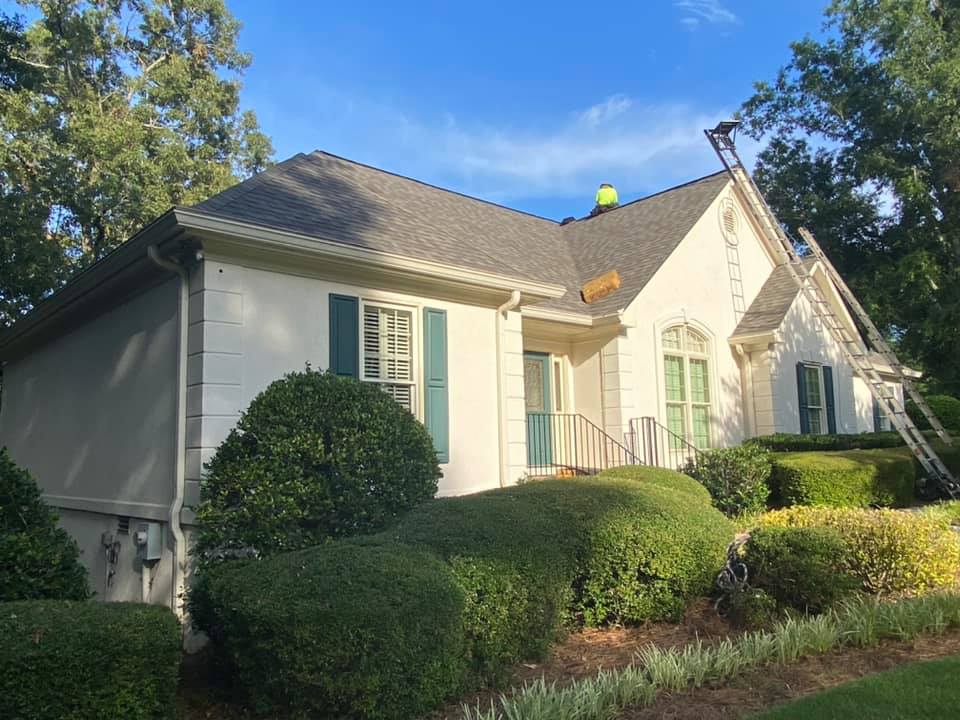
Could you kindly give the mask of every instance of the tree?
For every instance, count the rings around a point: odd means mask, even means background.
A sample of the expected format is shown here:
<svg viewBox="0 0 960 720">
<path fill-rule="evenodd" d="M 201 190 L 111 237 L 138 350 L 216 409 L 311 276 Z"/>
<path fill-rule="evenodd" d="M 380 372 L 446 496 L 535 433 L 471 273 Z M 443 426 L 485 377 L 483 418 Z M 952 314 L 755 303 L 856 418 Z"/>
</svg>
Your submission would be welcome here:
<svg viewBox="0 0 960 720">
<path fill-rule="evenodd" d="M 35 0 L 26 2 L 40 17 L 27 27 L 20 18 L 0 17 L 0 240 L 0 323 L 9 324 L 64 281 L 72 271 L 96 261 L 172 205 L 195 203 L 264 168 L 273 152 L 268 138 L 259 130 L 255 114 L 239 110 L 239 77 L 251 59 L 236 48 L 239 25 L 220 0 L 115 0 Z"/>
<path fill-rule="evenodd" d="M 960 239 L 960 4 L 938 0 L 835 0 L 826 13 L 826 40 L 806 38 L 792 44 L 793 60 L 779 71 L 773 83 L 760 82 L 742 108 L 746 129 L 755 138 L 771 138 L 758 160 L 757 179 L 787 229 L 808 225 L 907 359 L 919 359 L 932 387 L 954 394 L 960 393 Z"/>
</svg>

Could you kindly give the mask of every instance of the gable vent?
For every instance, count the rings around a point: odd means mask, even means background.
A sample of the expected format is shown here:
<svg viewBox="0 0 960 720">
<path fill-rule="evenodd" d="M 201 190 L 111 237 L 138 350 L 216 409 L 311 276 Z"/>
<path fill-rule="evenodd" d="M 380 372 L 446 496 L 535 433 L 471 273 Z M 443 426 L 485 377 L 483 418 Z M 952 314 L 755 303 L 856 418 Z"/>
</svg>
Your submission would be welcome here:
<svg viewBox="0 0 960 720">
<path fill-rule="evenodd" d="M 739 223 L 739 216 L 733 201 L 728 198 L 723 201 L 720 206 L 719 211 L 720 228 L 725 240 L 730 244 L 736 244 L 738 239 Z"/>
</svg>

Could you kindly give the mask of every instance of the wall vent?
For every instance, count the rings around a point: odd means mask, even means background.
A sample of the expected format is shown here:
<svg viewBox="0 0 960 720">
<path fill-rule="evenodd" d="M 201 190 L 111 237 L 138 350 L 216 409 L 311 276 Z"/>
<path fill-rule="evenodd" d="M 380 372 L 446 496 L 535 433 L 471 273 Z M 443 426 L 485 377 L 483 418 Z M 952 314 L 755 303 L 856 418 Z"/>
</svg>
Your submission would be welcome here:
<svg viewBox="0 0 960 720">
<path fill-rule="evenodd" d="M 130 518 L 128 517 L 119 517 L 117 525 L 117 535 L 129 535 Z"/>
</svg>

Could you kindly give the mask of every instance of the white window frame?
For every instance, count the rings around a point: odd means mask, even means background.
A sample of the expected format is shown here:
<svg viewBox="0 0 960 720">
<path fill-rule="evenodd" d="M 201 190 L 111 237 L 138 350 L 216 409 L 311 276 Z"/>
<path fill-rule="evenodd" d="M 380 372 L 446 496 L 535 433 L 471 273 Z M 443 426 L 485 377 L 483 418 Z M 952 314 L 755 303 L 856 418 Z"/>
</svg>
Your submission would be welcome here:
<svg viewBox="0 0 960 720">
<path fill-rule="evenodd" d="M 683 439 L 690 444 L 696 446 L 695 440 L 693 411 L 694 407 L 706 407 L 708 411 L 708 419 L 709 427 L 706 447 L 700 449 L 713 449 L 716 445 L 716 427 L 715 406 L 716 402 L 715 367 L 713 359 L 714 340 L 710 333 L 690 322 L 669 322 L 660 326 L 657 335 L 659 382 L 663 396 L 663 426 L 669 428 L 669 419 L 667 408 L 672 405 L 683 405 L 684 426 Z M 666 356 L 681 358 L 685 399 L 681 401 L 674 401 L 667 399 L 666 373 Z M 694 402 L 692 398 L 692 388 L 690 366 L 690 359 L 705 361 L 708 376 L 706 387 L 710 399 L 708 403 Z M 687 331 L 693 331 L 706 342 L 706 353 L 686 349 L 685 336 Z M 664 342 L 664 335 L 673 330 L 680 330 L 681 349 L 668 348 Z"/>
<path fill-rule="evenodd" d="M 807 362 L 802 363 L 805 370 L 809 368 L 817 371 L 817 378 L 821 403 L 820 406 L 813 406 L 807 405 L 807 398 L 803 398 L 803 403 L 808 413 L 808 424 L 809 422 L 809 411 L 813 408 L 819 408 L 820 432 L 814 432 L 811 428 L 809 435 L 829 434 L 829 428 L 827 419 L 826 394 L 826 388 L 824 382 L 823 365 L 819 363 Z M 805 377 L 806 383 L 809 387 L 809 378 Z"/>
<path fill-rule="evenodd" d="M 360 377 L 362 381 L 382 385 L 405 385 L 410 387 L 410 412 L 418 419 L 422 421 L 422 386 L 420 370 L 422 341 L 420 322 L 421 307 L 382 300 L 374 297 L 360 299 L 360 346 L 359 350 L 360 370 Z M 410 381 L 400 381 L 366 377 L 365 316 L 368 306 L 410 313 L 411 319 L 410 329 L 411 355 Z"/>
</svg>

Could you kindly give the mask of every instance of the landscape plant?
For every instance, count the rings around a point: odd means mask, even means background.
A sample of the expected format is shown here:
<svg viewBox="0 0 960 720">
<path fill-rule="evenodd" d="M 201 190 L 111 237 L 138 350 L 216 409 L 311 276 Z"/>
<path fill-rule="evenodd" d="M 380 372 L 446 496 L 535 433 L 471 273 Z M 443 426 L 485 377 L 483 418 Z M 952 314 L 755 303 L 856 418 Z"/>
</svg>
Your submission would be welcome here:
<svg viewBox="0 0 960 720">
<path fill-rule="evenodd" d="M 441 474 L 432 440 L 424 426 L 376 385 L 308 368 L 276 380 L 255 398 L 209 462 L 196 513 L 197 530 L 195 552 L 202 564 L 249 555 L 264 556 L 311 546 L 333 539 L 376 531 L 435 494 Z"/>
<path fill-rule="evenodd" d="M 91 596 L 86 570 L 79 560 L 79 547 L 66 531 L 59 527 L 57 514 L 44 502 L 39 488 L 29 472 L 17 466 L 10 457 L 6 449 L 0 449 L 0 601 L 47 599 L 82 600 Z"/>
<path fill-rule="evenodd" d="M 716 507 L 729 517 L 745 512 L 755 512 L 765 509 L 769 494 L 768 483 L 772 467 L 770 451 L 755 445 L 746 444 L 735 447 L 699 452 L 695 461 L 689 461 L 683 472 L 699 481 L 709 492 Z"/>
<path fill-rule="evenodd" d="M 546 720 L 556 718 L 583 720 L 606 720 L 627 708 L 640 708 L 652 705 L 660 692 L 676 692 L 714 682 L 726 681 L 769 663 L 786 665 L 808 656 L 821 654 L 845 646 L 869 647 L 887 639 L 908 640 L 921 635 L 938 635 L 960 626 L 960 594 L 943 593 L 893 602 L 883 602 L 876 598 L 859 597 L 819 616 L 785 619 L 768 631 L 755 631 L 711 645 L 699 642 L 679 648 L 649 646 L 641 651 L 634 662 L 622 669 L 597 672 L 597 676 L 560 686 L 539 680 L 500 695 L 488 705 L 462 705 L 462 720 Z"/>
</svg>

